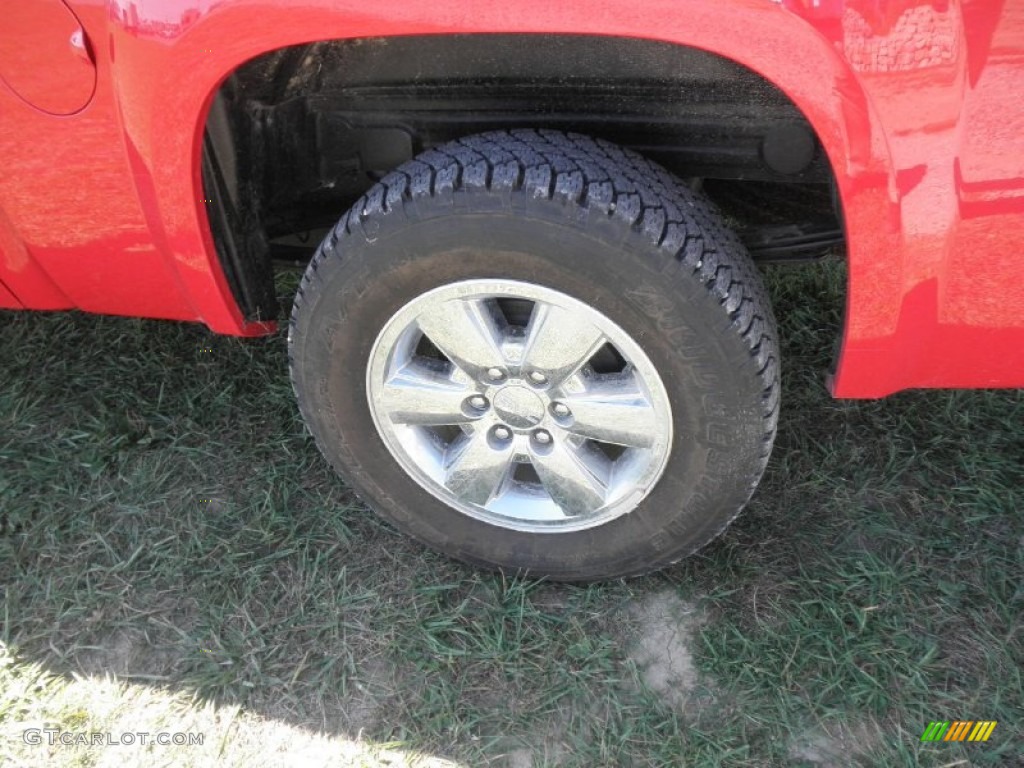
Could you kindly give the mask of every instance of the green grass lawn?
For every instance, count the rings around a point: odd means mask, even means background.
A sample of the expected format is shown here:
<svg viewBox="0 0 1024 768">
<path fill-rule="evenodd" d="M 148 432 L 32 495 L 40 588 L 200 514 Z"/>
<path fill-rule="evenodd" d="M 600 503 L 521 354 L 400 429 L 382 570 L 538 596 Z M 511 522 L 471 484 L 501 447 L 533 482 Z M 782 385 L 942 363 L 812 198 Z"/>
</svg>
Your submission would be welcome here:
<svg viewBox="0 0 1024 768">
<path fill-rule="evenodd" d="M 256 342 L 211 336 L 202 326 L 67 314 L 0 313 L 0 622 L 0 763 L 15 765 L 396 765 L 619 766 L 1017 766 L 1024 747 L 1021 610 L 1024 605 L 1024 395 L 1020 392 L 913 392 L 871 402 L 833 402 L 822 385 L 840 322 L 843 274 L 836 264 L 770 272 L 785 357 L 783 412 L 773 459 L 751 505 L 725 535 L 694 558 L 648 578 L 584 587 L 506 580 L 427 552 L 377 519 L 338 482 L 302 429 L 288 381 L 284 332 Z M 25 745 L 22 731 L 47 724 L 71 730 L 199 730 L 207 734 L 203 747 L 53 747 Z M 930 720 L 999 720 L 987 744 L 921 744 L 920 735 Z"/>
</svg>

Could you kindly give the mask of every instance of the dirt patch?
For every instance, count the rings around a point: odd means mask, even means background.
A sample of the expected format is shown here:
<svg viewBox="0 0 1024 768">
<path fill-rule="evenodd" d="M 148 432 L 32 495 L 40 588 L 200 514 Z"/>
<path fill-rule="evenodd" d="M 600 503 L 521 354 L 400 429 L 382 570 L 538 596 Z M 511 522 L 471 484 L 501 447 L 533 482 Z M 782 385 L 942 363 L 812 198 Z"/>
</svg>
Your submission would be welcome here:
<svg viewBox="0 0 1024 768">
<path fill-rule="evenodd" d="M 361 734 L 365 732 L 371 732 L 382 723 L 382 713 L 387 710 L 386 703 L 396 695 L 399 689 L 398 676 L 400 672 L 397 666 L 381 658 L 373 658 L 363 662 L 359 667 L 348 696 L 342 703 L 342 728 L 350 734 Z"/>
<path fill-rule="evenodd" d="M 810 729 L 794 738 L 788 753 L 792 759 L 821 768 L 847 768 L 852 765 L 859 765 L 858 759 L 863 759 L 877 744 L 882 730 L 876 724 L 860 722 L 847 724 L 835 723 Z"/>
<path fill-rule="evenodd" d="M 506 760 L 506 768 L 533 768 L 534 763 L 532 750 L 528 748 L 521 748 L 508 753 Z"/>
<path fill-rule="evenodd" d="M 567 743 L 567 732 L 569 725 L 569 717 L 567 711 L 552 717 L 545 728 L 538 732 L 536 741 L 529 745 L 512 749 L 506 753 L 503 760 L 498 763 L 503 768 L 556 768 L 566 763 L 570 753 L 570 749 Z"/>
<path fill-rule="evenodd" d="M 168 649 L 154 646 L 141 630 L 129 628 L 116 628 L 89 647 L 76 651 L 75 660 L 79 673 L 99 676 L 111 674 L 123 677 L 134 677 L 160 679 L 171 674 L 178 660 L 178 655 Z"/>
<path fill-rule="evenodd" d="M 549 737 L 544 739 L 542 744 L 536 748 L 523 747 L 508 753 L 503 764 L 504 768 L 555 768 L 564 764 L 568 754 L 563 744 L 556 737 Z"/>
<path fill-rule="evenodd" d="M 638 632 L 628 655 L 636 665 L 645 684 L 675 709 L 685 714 L 690 714 L 710 701 L 710 691 L 698 673 L 691 648 L 695 632 L 705 619 L 695 605 L 679 598 L 673 590 L 665 590 L 649 596 L 629 610 L 631 617 L 637 624 Z"/>
</svg>

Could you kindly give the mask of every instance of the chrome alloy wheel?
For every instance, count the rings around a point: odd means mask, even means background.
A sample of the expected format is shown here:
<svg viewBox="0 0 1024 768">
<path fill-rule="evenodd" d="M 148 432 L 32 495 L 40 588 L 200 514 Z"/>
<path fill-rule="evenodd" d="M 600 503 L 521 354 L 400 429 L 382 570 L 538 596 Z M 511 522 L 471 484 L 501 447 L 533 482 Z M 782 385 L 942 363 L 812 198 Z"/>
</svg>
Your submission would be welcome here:
<svg viewBox="0 0 1024 768">
<path fill-rule="evenodd" d="M 671 410 L 665 387 L 649 358 L 625 331 L 599 311 L 561 292 L 524 281 L 475 279 L 448 284 L 416 297 L 386 323 L 373 345 L 368 361 L 366 385 L 370 410 L 378 432 L 394 458 L 424 489 L 464 514 L 504 528 L 530 532 L 568 532 L 598 526 L 633 510 L 656 484 L 668 460 L 672 441 Z"/>
</svg>

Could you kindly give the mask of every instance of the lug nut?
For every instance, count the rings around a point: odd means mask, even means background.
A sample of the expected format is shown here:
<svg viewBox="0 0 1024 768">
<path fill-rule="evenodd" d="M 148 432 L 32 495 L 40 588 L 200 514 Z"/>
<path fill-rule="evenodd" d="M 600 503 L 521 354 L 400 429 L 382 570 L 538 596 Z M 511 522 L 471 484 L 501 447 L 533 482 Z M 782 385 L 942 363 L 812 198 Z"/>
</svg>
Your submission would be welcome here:
<svg viewBox="0 0 1024 768">
<path fill-rule="evenodd" d="M 571 415 L 571 411 L 565 404 L 561 403 L 555 403 L 552 408 L 554 415 L 560 418 L 566 418 Z"/>
<path fill-rule="evenodd" d="M 536 430 L 533 436 L 536 442 L 540 444 L 545 445 L 550 444 L 552 440 L 550 433 L 545 430 Z"/>
<path fill-rule="evenodd" d="M 499 426 L 494 429 L 494 437 L 501 441 L 505 441 L 510 439 L 512 435 L 511 431 L 507 427 Z"/>
<path fill-rule="evenodd" d="M 482 411 L 487 409 L 488 405 L 487 399 L 481 395 L 474 395 L 469 398 L 468 401 L 470 407 L 476 410 Z"/>
<path fill-rule="evenodd" d="M 486 375 L 492 380 L 497 381 L 502 379 L 504 375 L 500 368 L 489 368 Z"/>
<path fill-rule="evenodd" d="M 541 373 L 537 371 L 534 371 L 529 374 L 529 378 L 532 383 L 539 385 L 541 385 L 547 382 L 547 378 Z"/>
</svg>

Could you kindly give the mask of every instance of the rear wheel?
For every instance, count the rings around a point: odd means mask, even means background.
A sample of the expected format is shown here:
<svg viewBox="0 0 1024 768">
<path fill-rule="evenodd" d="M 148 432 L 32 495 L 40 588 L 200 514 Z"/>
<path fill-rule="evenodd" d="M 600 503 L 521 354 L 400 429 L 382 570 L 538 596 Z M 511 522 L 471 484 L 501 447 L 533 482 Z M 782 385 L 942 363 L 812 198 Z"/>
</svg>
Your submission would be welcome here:
<svg viewBox="0 0 1024 768">
<path fill-rule="evenodd" d="M 661 168 L 612 144 L 554 132 L 514 131 L 475 136 L 430 150 L 386 177 L 350 210 L 321 246 L 306 273 L 294 305 L 290 335 L 293 380 L 303 415 L 321 450 L 359 495 L 398 527 L 441 551 L 474 563 L 556 579 L 583 580 L 636 574 L 673 562 L 713 539 L 743 507 L 763 471 L 773 438 L 778 404 L 777 356 L 773 322 L 759 274 L 710 205 Z"/>
</svg>

